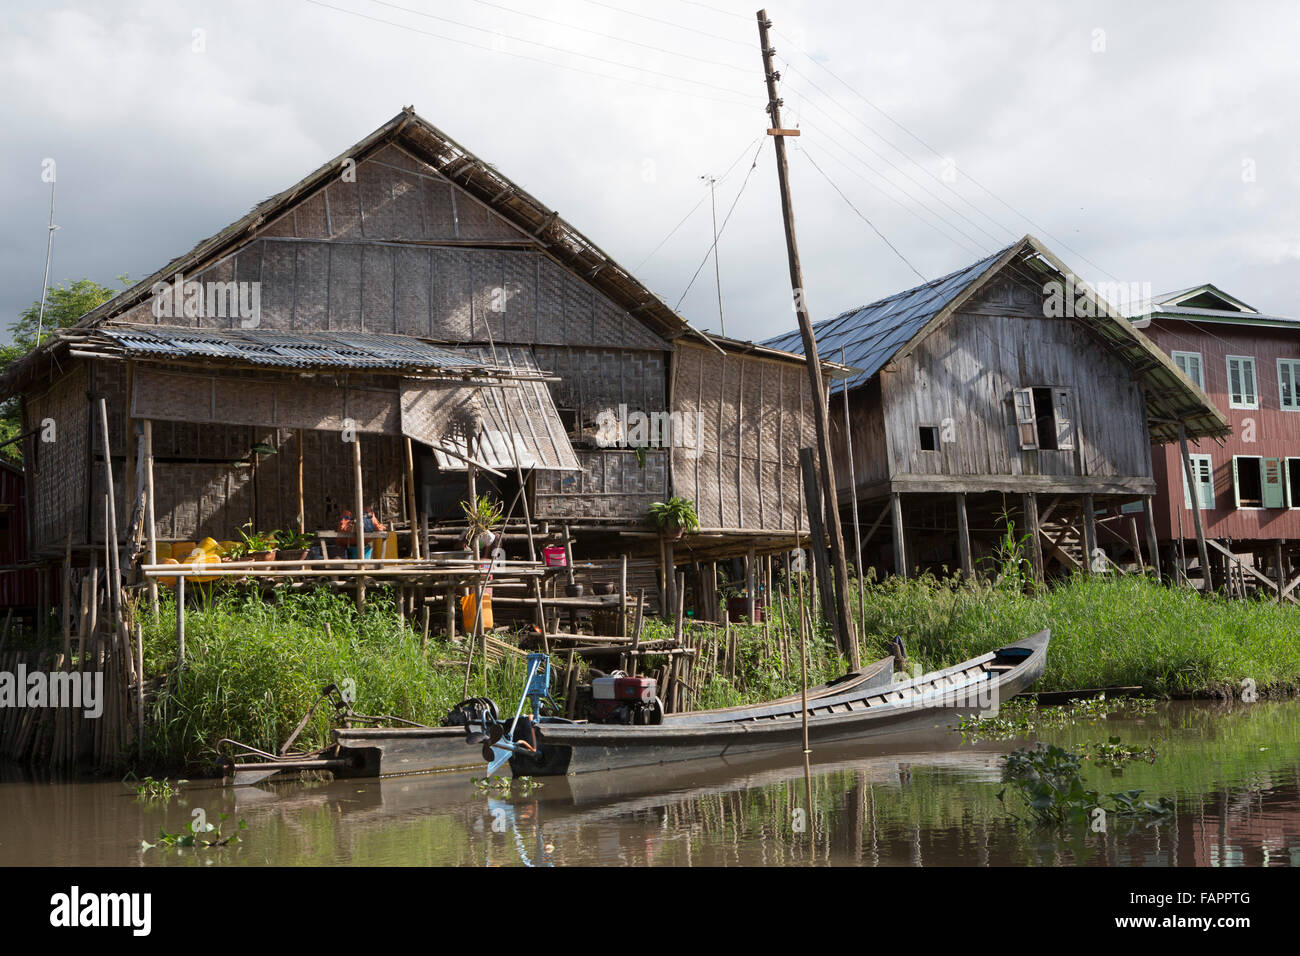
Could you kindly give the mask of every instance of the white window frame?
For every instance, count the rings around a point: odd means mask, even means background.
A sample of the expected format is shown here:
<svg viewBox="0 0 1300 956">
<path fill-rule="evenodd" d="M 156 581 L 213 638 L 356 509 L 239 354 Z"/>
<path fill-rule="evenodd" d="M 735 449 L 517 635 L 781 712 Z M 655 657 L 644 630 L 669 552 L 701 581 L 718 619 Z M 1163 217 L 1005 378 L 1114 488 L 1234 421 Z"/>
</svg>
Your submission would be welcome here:
<svg viewBox="0 0 1300 956">
<path fill-rule="evenodd" d="M 1198 487 L 1203 485 L 1208 488 L 1208 504 L 1202 499 L 1201 504 L 1201 511 L 1214 510 L 1216 499 L 1214 484 L 1214 469 L 1212 456 L 1208 454 L 1188 454 L 1194 476 L 1199 479 L 1201 472 L 1200 463 L 1204 462 L 1207 466 L 1205 472 L 1208 477 L 1208 484 L 1197 481 Z M 1180 467 L 1184 490 L 1184 504 L 1186 510 L 1192 510 L 1192 501 L 1187 480 L 1186 467 Z"/>
<path fill-rule="evenodd" d="M 1259 409 L 1259 390 L 1258 377 L 1254 356 L 1226 355 L 1227 388 L 1230 408 L 1235 409 Z M 1250 394 L 1250 401 L 1246 401 L 1247 394 L 1244 388 L 1243 378 L 1242 402 L 1235 401 L 1232 384 L 1233 375 L 1232 366 L 1234 361 L 1242 363 L 1240 367 L 1243 373 L 1248 364 L 1250 372 L 1252 390 Z"/>
<path fill-rule="evenodd" d="M 1171 354 L 1171 358 L 1184 374 L 1200 388 L 1205 391 L 1203 355 L 1199 352 L 1173 350 Z M 1187 370 L 1187 363 L 1190 358 L 1195 360 L 1196 375 L 1194 376 Z M 1182 359 L 1182 364 L 1178 363 Z"/>
<path fill-rule="evenodd" d="M 1285 498 L 1286 508 L 1290 510 L 1300 510 L 1300 500 L 1293 500 L 1291 493 L 1291 485 L 1290 478 L 1291 474 L 1292 462 L 1296 463 L 1297 468 L 1300 468 L 1300 457 L 1283 457 L 1283 465 L 1285 488 L 1286 494 Z"/>
<path fill-rule="evenodd" d="M 1279 406 L 1283 411 L 1300 412 L 1300 359 L 1287 359 L 1279 358 L 1277 362 Z M 1284 400 L 1284 392 L 1282 381 L 1284 368 L 1288 369 L 1290 375 L 1292 403 L 1288 405 Z"/>
</svg>

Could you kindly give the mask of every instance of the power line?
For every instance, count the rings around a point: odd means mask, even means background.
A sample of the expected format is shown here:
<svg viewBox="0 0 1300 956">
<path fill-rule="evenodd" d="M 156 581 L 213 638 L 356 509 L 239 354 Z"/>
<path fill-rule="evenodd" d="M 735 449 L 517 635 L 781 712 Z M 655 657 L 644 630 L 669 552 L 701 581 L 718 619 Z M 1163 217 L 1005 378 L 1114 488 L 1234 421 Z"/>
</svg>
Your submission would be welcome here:
<svg viewBox="0 0 1300 956">
<path fill-rule="evenodd" d="M 753 159 L 740 188 L 715 236 L 714 240 L 672 311 L 677 311 L 713 252 L 733 213 L 757 165 L 758 158 L 765 144 L 760 142 L 754 154 Z"/>
<path fill-rule="evenodd" d="M 805 94 L 801 93 L 806 104 L 819 112 L 875 156 L 880 159 L 919 189 L 977 230 L 981 232 L 994 242 L 999 244 L 1003 241 L 995 236 L 914 178 L 886 156 L 878 151 Z M 784 88 L 795 89 L 791 85 L 783 81 Z"/>
<path fill-rule="evenodd" d="M 393 3 L 388 0 L 370 0 L 372 3 L 436 21 L 538 47 L 571 56 L 579 57 L 608 65 L 635 70 L 661 77 L 678 80 L 741 96 L 750 96 L 745 91 L 689 78 L 679 74 L 660 71 L 590 54 L 580 52 L 539 41 L 504 33 L 496 30 L 471 24 Z"/>
<path fill-rule="evenodd" d="M 598 0 L 581 0 L 583 2 L 624 14 L 700 35 L 712 39 L 740 46 L 752 50 L 753 44 L 684 25 L 680 23 L 652 16 L 620 7 Z"/>
<path fill-rule="evenodd" d="M 635 85 L 660 92 L 665 92 L 737 106 L 752 107 L 751 103 L 657 85 L 632 78 L 608 74 L 515 52 L 495 49 L 487 45 L 426 30 L 326 3 L 321 0 L 304 0 L 308 3 L 351 16 L 480 50 L 524 60 L 584 75 Z"/>
<path fill-rule="evenodd" d="M 915 166 L 927 174 L 955 197 L 998 228 L 1016 237 L 1016 231 L 995 219 L 959 192 L 910 154 L 866 122 L 837 100 L 807 75 L 787 62 L 783 61 L 786 68 L 806 81 L 815 90 L 820 93 L 852 119 L 859 123 Z M 945 163 L 950 161 L 947 157 L 939 157 Z"/>
<path fill-rule="evenodd" d="M 967 251 L 982 256 L 987 254 L 986 246 L 932 209 L 903 190 L 895 183 L 829 134 L 814 126 L 806 125 L 805 128 L 824 133 L 826 144 L 832 144 L 843 150 L 852 160 L 880 178 L 885 183 L 899 191 L 911 204 L 903 202 L 870 180 L 833 153 L 828 154 L 837 160 L 847 171 L 934 230 L 940 235 Z M 945 227 L 963 238 L 965 242 L 954 237 L 920 214 L 919 209 L 937 220 Z"/>
<path fill-rule="evenodd" d="M 808 160 L 814 168 L 822 175 L 835 191 L 844 201 L 914 273 L 924 282 L 930 281 L 865 215 L 858 209 L 820 166 L 806 149 L 801 147 L 796 147 Z"/>
<path fill-rule="evenodd" d="M 798 46 L 793 40 L 778 31 L 774 31 L 807 59 L 815 64 L 870 107 L 940 159 L 945 159 L 935 148 L 890 114 L 841 78 L 823 63 Z M 1031 225 L 1035 229 L 1103 274 L 1116 281 L 1120 281 L 1117 276 L 1098 265 L 1054 235 L 1027 215 L 1001 198 L 970 173 L 964 171 L 964 177 L 990 197 Z"/>
<path fill-rule="evenodd" d="M 599 37 L 625 43 L 653 51 L 694 61 L 705 64 L 752 74 L 752 69 L 721 61 L 715 60 L 661 47 L 583 26 L 521 10 L 517 10 L 488 0 L 468 0 L 470 2 L 491 8 Z"/>
<path fill-rule="evenodd" d="M 703 196 L 696 203 L 669 232 L 631 271 L 635 273 L 658 252 L 700 207 L 709 196 Z M 761 138 L 756 137 L 746 145 L 731 164 L 717 180 L 718 183 L 722 183 L 752 146 Z"/>
</svg>

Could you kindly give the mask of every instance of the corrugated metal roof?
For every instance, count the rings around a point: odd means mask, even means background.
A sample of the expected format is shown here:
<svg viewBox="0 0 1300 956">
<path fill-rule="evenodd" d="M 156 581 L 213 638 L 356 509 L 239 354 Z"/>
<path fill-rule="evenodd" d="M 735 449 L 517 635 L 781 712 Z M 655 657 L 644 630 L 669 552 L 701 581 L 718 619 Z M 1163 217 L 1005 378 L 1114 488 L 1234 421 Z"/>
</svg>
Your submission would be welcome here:
<svg viewBox="0 0 1300 956">
<path fill-rule="evenodd" d="M 844 351 L 844 363 L 862 371 L 848 379 L 846 387 L 852 388 L 864 383 L 877 372 L 936 315 L 995 262 L 1013 247 L 1009 246 L 990 256 L 931 282 L 896 294 L 815 324 L 814 328 L 820 359 L 841 361 L 841 347 Z M 796 330 L 765 341 L 764 345 L 800 354 L 804 351 L 800 332 Z"/>
<path fill-rule="evenodd" d="M 411 337 L 392 334 L 342 331 L 285 331 L 261 328 L 218 330 L 165 326 L 120 325 L 100 327 L 96 332 L 110 339 L 129 355 L 163 358 L 214 358 L 271 367 L 298 368 L 341 368 L 409 370 L 422 369 L 479 369 L 485 365 L 464 353 L 432 345 Z"/>
<path fill-rule="evenodd" d="M 444 437 L 440 443 L 430 444 L 440 469 L 464 471 L 466 456 L 501 471 L 514 469 L 516 460 L 525 471 L 534 468 L 562 471 L 582 470 L 546 383 L 537 379 L 508 382 L 499 387 L 481 388 L 482 427 L 471 448 L 462 438 Z M 525 374 L 541 374 L 535 356 L 530 348 L 480 347 L 455 347 L 455 352 L 485 365 Z M 449 456 L 440 445 L 456 453 Z"/>
</svg>

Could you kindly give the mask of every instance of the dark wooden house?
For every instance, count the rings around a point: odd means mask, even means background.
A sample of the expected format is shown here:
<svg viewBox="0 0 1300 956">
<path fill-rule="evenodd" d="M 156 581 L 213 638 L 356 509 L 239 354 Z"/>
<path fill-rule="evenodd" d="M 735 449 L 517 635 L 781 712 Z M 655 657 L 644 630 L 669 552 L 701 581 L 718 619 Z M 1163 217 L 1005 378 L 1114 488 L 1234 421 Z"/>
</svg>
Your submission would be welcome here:
<svg viewBox="0 0 1300 956">
<path fill-rule="evenodd" d="M 1132 322 L 1200 388 L 1229 421 L 1233 433 L 1221 442 L 1199 442 L 1188 450 L 1197 499 L 1194 503 L 1178 447 L 1153 447 L 1157 500 L 1154 519 L 1156 537 L 1174 554 L 1195 556 L 1195 546 L 1185 542 L 1195 538 L 1193 506 L 1199 503 L 1205 536 L 1236 555 L 1249 555 L 1256 566 L 1280 567 L 1288 578 L 1300 543 L 1300 319 L 1266 314 L 1208 283 L 1154 298 Z M 1222 562 L 1223 554 L 1210 553 L 1211 562 Z"/>
<path fill-rule="evenodd" d="M 1180 421 L 1192 437 L 1218 437 L 1228 430 L 1222 417 L 1163 354 L 1076 278 L 1041 242 L 1028 236 L 999 252 L 940 279 L 839 315 L 816 326 L 820 353 L 860 370 L 834 390 L 831 410 L 842 512 L 847 519 L 856 495 L 865 565 L 906 574 L 916 569 L 972 569 L 994 556 L 1010 525 L 1025 544 L 1037 573 L 1109 568 L 1111 560 L 1140 560 L 1142 548 L 1122 507 L 1149 509 L 1157 488 L 1149 448 L 1176 440 Z M 797 350 L 801 342 L 796 331 L 769 341 L 775 347 Z"/>
<path fill-rule="evenodd" d="M 408 108 L 363 140 L 48 341 L 0 379 L 0 394 L 23 396 L 32 554 L 58 560 L 68 539 L 82 556 L 104 545 L 105 454 L 111 457 L 120 533 L 139 528 L 145 431 L 156 490 L 153 523 L 160 541 L 228 540 L 239 527 L 329 529 L 355 500 L 352 449 L 339 435 L 348 428 L 364 436 L 364 500 L 387 523 L 403 526 L 458 516 L 469 462 L 479 473 L 479 492 L 494 489 L 508 503 L 522 474 L 531 517 L 584 534 L 583 556 L 657 548 L 643 521 L 648 505 L 675 493 L 695 501 L 704 529 L 689 545 L 698 556 L 787 547 L 799 520 L 798 448 L 812 441 L 811 405 L 803 359 L 777 349 L 708 337 L 690 325 L 557 213 Z M 36 436 L 43 422 L 56 423 L 57 441 L 41 443 Z M 107 410 L 107 446 L 98 419 L 101 398 Z M 638 413 L 652 424 L 638 433 Z"/>
</svg>

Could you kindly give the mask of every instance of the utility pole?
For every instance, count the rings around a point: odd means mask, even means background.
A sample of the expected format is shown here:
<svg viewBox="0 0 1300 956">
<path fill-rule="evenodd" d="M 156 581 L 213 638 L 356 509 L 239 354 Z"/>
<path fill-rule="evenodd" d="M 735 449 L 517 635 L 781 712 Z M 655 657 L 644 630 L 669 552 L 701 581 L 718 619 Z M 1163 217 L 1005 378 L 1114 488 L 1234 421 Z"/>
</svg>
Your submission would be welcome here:
<svg viewBox="0 0 1300 956">
<path fill-rule="evenodd" d="M 43 329 L 43 315 L 45 308 L 47 296 L 49 273 L 52 250 L 52 242 L 54 233 L 59 227 L 54 224 L 54 212 L 56 180 L 51 178 L 51 192 L 45 269 L 40 306 L 38 316 L 38 328 L 36 338 L 36 346 L 40 346 Z"/>
<path fill-rule="evenodd" d="M 720 282 L 720 269 L 718 257 L 718 234 L 716 214 L 716 202 L 715 185 L 718 179 L 710 174 L 699 177 L 706 181 L 710 187 L 713 229 L 713 244 L 712 249 L 715 262 L 715 276 L 719 309 L 720 331 L 725 338 L 725 323 Z"/>
<path fill-rule="evenodd" d="M 815 415 L 817 446 L 823 492 L 824 523 L 830 542 L 830 556 L 834 580 L 824 585 L 833 588 L 836 637 L 840 652 L 847 652 L 852 668 L 860 667 L 860 654 L 849 601 L 849 591 L 843 534 L 838 509 L 838 500 L 830 438 L 827 396 L 823 384 L 816 340 L 808 310 L 796 237 L 784 139 L 785 135 L 797 135 L 796 131 L 783 129 L 776 84 L 779 76 L 774 70 L 769 35 L 770 22 L 764 10 L 759 10 L 757 16 L 771 127 L 767 132 L 774 137 L 778 175 L 793 297 L 804 347 Z M 824 547 L 823 541 L 813 541 L 813 547 Z"/>
</svg>

